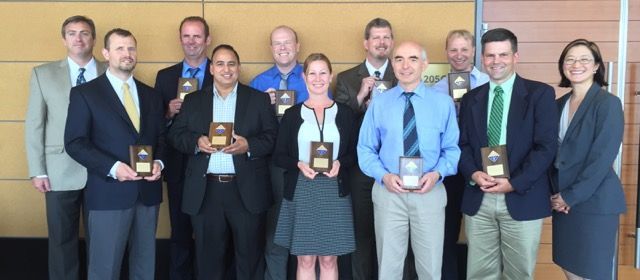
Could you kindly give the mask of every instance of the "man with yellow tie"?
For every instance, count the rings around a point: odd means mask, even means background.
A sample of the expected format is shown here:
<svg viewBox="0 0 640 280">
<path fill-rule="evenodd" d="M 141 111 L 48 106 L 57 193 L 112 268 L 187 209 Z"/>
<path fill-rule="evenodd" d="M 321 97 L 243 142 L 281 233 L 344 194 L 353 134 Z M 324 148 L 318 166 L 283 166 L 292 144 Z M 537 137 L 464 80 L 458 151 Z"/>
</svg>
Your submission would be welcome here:
<svg viewBox="0 0 640 280">
<path fill-rule="evenodd" d="M 105 37 L 105 47 L 102 52 L 109 65 L 107 72 L 88 83 L 72 88 L 65 131 L 65 148 L 71 157 L 87 168 L 88 174 L 85 192 L 86 206 L 88 210 L 88 229 L 90 237 L 88 279 L 118 279 L 123 255 L 127 245 L 129 254 L 129 279 L 154 279 L 155 263 L 155 238 L 159 205 L 162 199 L 161 173 L 165 131 L 164 112 L 161 97 L 153 92 L 152 88 L 133 78 L 132 72 L 137 62 L 136 39 L 129 31 L 117 28 L 108 32 Z M 150 175 L 141 175 L 145 161 Z"/>
</svg>

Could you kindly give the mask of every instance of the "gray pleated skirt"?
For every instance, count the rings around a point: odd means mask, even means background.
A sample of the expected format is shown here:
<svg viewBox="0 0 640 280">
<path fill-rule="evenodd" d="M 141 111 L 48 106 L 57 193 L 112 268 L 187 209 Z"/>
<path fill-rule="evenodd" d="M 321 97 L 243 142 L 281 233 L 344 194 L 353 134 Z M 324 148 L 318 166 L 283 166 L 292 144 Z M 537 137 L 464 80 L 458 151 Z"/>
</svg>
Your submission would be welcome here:
<svg viewBox="0 0 640 280">
<path fill-rule="evenodd" d="M 282 202 L 274 239 L 274 243 L 289 249 L 291 254 L 299 256 L 304 255 L 335 256 L 351 253 L 355 250 L 355 242 L 351 200 L 350 196 L 339 197 L 338 192 L 337 178 L 328 178 L 322 175 L 317 175 L 313 181 L 299 174 L 294 195 L 292 202 L 284 198 Z"/>
</svg>

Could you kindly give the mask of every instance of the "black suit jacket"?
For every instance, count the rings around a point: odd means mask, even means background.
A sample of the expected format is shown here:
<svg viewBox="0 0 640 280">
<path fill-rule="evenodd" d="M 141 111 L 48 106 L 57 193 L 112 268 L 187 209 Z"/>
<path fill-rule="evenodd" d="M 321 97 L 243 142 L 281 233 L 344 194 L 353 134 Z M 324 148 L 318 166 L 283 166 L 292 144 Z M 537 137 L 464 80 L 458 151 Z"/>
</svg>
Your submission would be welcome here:
<svg viewBox="0 0 640 280">
<path fill-rule="evenodd" d="M 140 119 L 140 133 L 136 131 L 120 100 L 105 74 L 87 83 L 71 89 L 67 120 L 65 130 L 65 147 L 71 157 L 87 168 L 88 176 L 85 194 L 86 206 L 91 210 L 108 210 L 127 209 L 134 206 L 138 198 L 147 206 L 160 204 L 162 197 L 161 180 L 150 182 L 145 180 L 121 182 L 108 176 L 110 170 L 117 160 L 130 165 L 129 150 L 129 145 L 151 145 L 154 151 L 154 159 L 163 159 L 164 139 L 165 131 L 164 112 L 161 99 L 150 87 L 135 79 L 139 99 Z"/>
<path fill-rule="evenodd" d="M 155 83 L 155 89 L 162 97 L 164 108 L 167 111 L 169 102 L 177 97 L 178 79 L 182 76 L 183 62 L 180 62 L 176 64 L 158 71 Z M 170 145 L 166 145 L 166 149 L 165 158 L 167 159 L 165 163 L 165 168 L 163 171 L 165 180 L 168 182 L 175 183 L 182 181 L 184 178 L 184 170 L 186 165 L 187 157 Z M 208 58 L 202 87 L 200 88 L 205 88 L 213 84 L 213 79 L 209 69 L 211 61 Z M 167 120 L 170 127 L 173 120 Z"/>
<path fill-rule="evenodd" d="M 283 197 L 288 200 L 292 200 L 294 194 L 299 171 L 297 164 L 299 160 L 298 132 L 303 122 L 301 115 L 302 102 L 286 110 L 281 122 L 276 146 L 273 158 L 275 165 L 285 169 L 285 183 Z M 340 143 L 337 160 L 340 162 L 340 170 L 338 176 L 339 192 L 339 196 L 345 196 L 349 194 L 350 190 L 346 185 L 347 169 L 355 165 L 355 144 L 357 136 L 352 126 L 354 122 L 352 110 L 347 106 L 339 103 L 335 103 L 338 108 L 335 122 L 340 135 Z"/>
<path fill-rule="evenodd" d="M 550 196 L 550 184 L 547 171 L 557 151 L 558 124 L 554 90 L 548 85 L 516 76 L 513 87 L 507 122 L 507 134 L 506 138 L 510 177 L 514 191 L 506 194 L 506 202 L 508 210 L 514 220 L 532 220 L 541 218 L 551 215 Z M 461 157 L 459 163 L 459 171 L 465 178 L 467 182 L 471 182 L 471 175 L 476 171 L 482 171 L 481 147 L 488 147 L 487 124 L 487 112 L 490 84 L 487 83 L 474 89 L 464 96 L 461 104 L 460 115 L 460 125 L 461 131 L 459 143 L 461 150 Z M 462 212 L 468 215 L 475 215 L 480 207 L 484 193 L 478 186 L 467 184 L 463 194 L 462 207 Z"/>
<path fill-rule="evenodd" d="M 234 127 L 235 133 L 246 138 L 249 145 L 249 154 L 233 155 L 233 161 L 237 177 L 237 184 L 241 198 L 246 209 L 253 213 L 259 213 L 268 209 L 273 201 L 268 169 L 267 160 L 274 148 L 278 126 L 273 107 L 270 103 L 269 96 L 245 85 L 238 83 Z M 192 215 L 198 214 L 201 208 L 206 186 L 206 175 L 210 156 L 206 153 L 195 153 L 198 138 L 203 135 L 208 135 L 209 127 L 213 114 L 213 85 L 188 95 L 182 106 L 182 111 L 175 119 L 169 133 L 170 142 L 181 152 L 190 155 L 185 172 L 185 180 L 182 206 L 183 212 Z"/>
</svg>

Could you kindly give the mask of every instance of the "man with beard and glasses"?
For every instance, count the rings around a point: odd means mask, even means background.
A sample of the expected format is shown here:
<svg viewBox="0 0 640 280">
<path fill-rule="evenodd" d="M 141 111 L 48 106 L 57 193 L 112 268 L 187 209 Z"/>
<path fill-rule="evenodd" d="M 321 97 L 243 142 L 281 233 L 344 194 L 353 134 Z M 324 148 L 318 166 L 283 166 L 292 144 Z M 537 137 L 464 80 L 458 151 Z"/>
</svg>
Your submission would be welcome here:
<svg viewBox="0 0 640 280">
<path fill-rule="evenodd" d="M 106 73 L 85 84 L 72 88 L 64 137 L 66 149 L 71 157 L 87 168 L 88 174 L 85 191 L 85 199 L 88 210 L 88 231 L 91 238 L 89 249 L 88 279 L 118 279 L 125 249 L 129 251 L 129 279 L 154 279 L 156 233 L 159 205 L 162 199 L 161 172 L 165 129 L 164 113 L 161 97 L 154 92 L 152 88 L 133 78 L 133 73 L 137 60 L 136 39 L 129 31 L 117 28 L 110 31 L 105 35 L 105 48 L 101 51 L 109 65 Z M 130 148 L 141 148 L 135 156 L 147 161 L 152 154 L 154 163 L 147 167 L 151 174 L 144 177 L 136 172 L 138 164 L 131 162 Z M 150 145 L 150 151 L 137 145 Z"/>
<path fill-rule="evenodd" d="M 209 71 L 210 61 L 207 56 L 207 48 L 211 43 L 210 27 L 204 18 L 197 16 L 191 16 L 183 19 L 179 29 L 179 38 L 185 58 L 176 64 L 158 71 L 155 84 L 155 90 L 162 95 L 168 127 L 170 128 L 175 116 L 180 112 L 183 101 L 177 93 L 180 78 L 197 78 L 197 90 L 209 86 L 213 83 L 213 79 Z M 167 184 L 167 191 L 171 229 L 169 252 L 170 257 L 169 264 L 170 280 L 186 280 L 193 279 L 193 231 L 189 216 L 181 211 L 183 186 L 187 157 L 170 145 L 166 145 L 166 166 L 164 179 Z"/>
</svg>

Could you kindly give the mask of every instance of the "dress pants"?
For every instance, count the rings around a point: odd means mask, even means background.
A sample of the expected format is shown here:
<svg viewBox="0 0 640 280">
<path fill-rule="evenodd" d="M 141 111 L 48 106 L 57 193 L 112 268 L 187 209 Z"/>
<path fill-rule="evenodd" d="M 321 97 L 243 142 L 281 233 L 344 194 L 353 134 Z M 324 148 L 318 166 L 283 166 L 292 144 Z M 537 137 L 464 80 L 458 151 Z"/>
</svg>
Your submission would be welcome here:
<svg viewBox="0 0 640 280">
<path fill-rule="evenodd" d="M 375 250 L 376 246 L 375 239 L 374 223 L 373 204 L 371 196 L 374 179 L 367 176 L 356 166 L 349 170 L 349 185 L 351 189 L 351 194 L 353 210 L 355 240 L 356 242 L 356 249 L 351 255 L 353 280 L 365 280 L 378 279 L 377 274 L 377 259 Z"/>
<path fill-rule="evenodd" d="M 171 280 L 189 280 L 194 279 L 193 273 L 194 269 L 193 258 L 194 251 L 193 244 L 193 232 L 191 224 L 190 216 L 181 211 L 183 187 L 184 181 L 172 182 L 167 181 L 167 191 L 170 221 L 171 225 L 171 233 L 169 247 L 170 260 L 169 261 L 169 274 Z"/>
<path fill-rule="evenodd" d="M 289 259 L 289 253 L 288 249 L 274 243 L 274 237 L 281 203 L 283 198 L 284 180 L 284 169 L 275 166 L 270 162 L 271 180 L 273 190 L 274 204 L 267 213 L 266 228 L 266 237 L 265 256 L 266 266 L 264 278 L 266 280 L 278 280 L 287 279 L 287 266 Z"/>
<path fill-rule="evenodd" d="M 198 214 L 191 216 L 195 239 L 197 275 L 196 279 L 217 280 L 225 279 L 225 271 L 227 267 L 225 255 L 229 243 L 233 244 L 235 252 L 236 274 L 238 280 L 253 280 L 264 279 L 265 267 L 264 257 L 266 212 L 252 213 L 246 209 L 240 197 L 236 180 L 224 183 L 213 180 L 208 180 L 202 206 Z"/>
<path fill-rule="evenodd" d="M 49 279 L 54 280 L 73 280 L 80 279 L 79 248 L 79 221 L 82 209 L 83 194 L 83 190 L 74 190 L 70 191 L 51 191 L 45 193 L 48 231 L 48 257 Z M 81 216 L 86 218 L 86 214 Z"/>
<path fill-rule="evenodd" d="M 479 210 L 474 216 L 464 215 L 465 221 L 465 230 L 468 240 L 469 249 L 467 267 L 467 280 L 475 279 L 490 280 L 494 279 L 523 280 L 532 280 L 540 241 L 543 219 L 524 221 L 515 221 L 510 215 L 507 208 L 504 194 L 493 194 L 485 193 Z"/>
<path fill-rule="evenodd" d="M 138 201 L 132 208 L 121 210 L 89 210 L 88 226 L 91 239 L 89 250 L 88 280 L 119 279 L 122 261 L 125 250 L 128 246 L 129 279 L 133 280 L 154 279 L 155 271 L 155 257 L 156 234 L 159 205 L 147 206 Z"/>
<path fill-rule="evenodd" d="M 443 253 L 442 276 L 442 280 L 453 280 L 464 279 L 464 275 L 459 275 L 458 252 L 458 241 L 460 233 L 462 216 L 461 210 L 461 203 L 465 185 L 465 180 L 463 176 L 459 174 L 455 175 L 444 178 L 444 183 L 447 194 L 447 204 L 445 210 L 445 231 Z"/>
<path fill-rule="evenodd" d="M 407 252 L 410 234 L 411 247 L 415 257 L 415 265 L 417 274 L 420 280 L 440 279 L 444 233 L 444 226 L 446 199 L 446 192 L 442 183 L 436 184 L 432 190 L 425 194 L 409 193 L 398 194 L 389 192 L 384 186 L 375 183 L 372 192 L 372 198 L 374 205 L 374 214 L 379 273 L 379 279 L 392 280 L 403 278 L 403 268 Z"/>
</svg>

